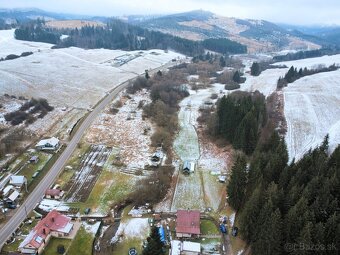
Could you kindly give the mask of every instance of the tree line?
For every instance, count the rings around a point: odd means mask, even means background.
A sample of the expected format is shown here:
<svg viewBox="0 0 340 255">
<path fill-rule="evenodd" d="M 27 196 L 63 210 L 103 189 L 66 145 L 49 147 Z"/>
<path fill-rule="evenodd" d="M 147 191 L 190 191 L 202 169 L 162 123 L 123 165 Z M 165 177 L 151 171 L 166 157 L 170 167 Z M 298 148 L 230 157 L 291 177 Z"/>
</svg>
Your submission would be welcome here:
<svg viewBox="0 0 340 255">
<path fill-rule="evenodd" d="M 288 154 L 284 140 L 274 133 L 267 143 L 262 144 L 254 153 L 249 167 L 244 156 L 239 156 L 233 166 L 230 181 L 227 188 L 229 204 L 236 210 L 241 234 L 251 247 L 252 254 L 278 254 L 338 254 L 339 249 L 340 223 L 339 207 L 340 195 L 340 146 L 338 146 L 332 154 L 328 156 L 328 135 L 321 145 L 305 154 L 302 159 L 297 162 L 288 163 Z"/>
<path fill-rule="evenodd" d="M 56 44 L 56 47 L 70 47 L 72 46 L 91 49 L 98 48 L 132 50 L 144 50 L 156 48 L 165 50 L 170 49 L 190 56 L 194 56 L 203 54 L 205 48 L 224 54 L 237 53 L 242 53 L 246 52 L 246 46 L 240 44 L 226 39 L 208 39 L 202 42 L 192 41 L 168 34 L 162 33 L 157 31 L 153 31 L 129 24 L 116 19 L 112 19 L 104 26 L 85 26 L 80 28 L 70 29 L 65 29 L 57 30 L 46 27 L 44 21 L 39 19 L 36 21 L 22 24 L 16 29 L 15 34 L 16 39 L 22 40 L 46 42 Z M 60 38 L 61 34 L 66 34 L 70 36 L 62 40 Z"/>
<path fill-rule="evenodd" d="M 247 53 L 247 48 L 246 46 L 234 41 L 232 41 L 226 38 L 210 38 L 203 41 L 203 45 L 206 49 L 224 54 L 230 54 L 228 53 L 238 54 Z"/>
<path fill-rule="evenodd" d="M 232 144 L 234 148 L 244 151 L 246 154 L 250 154 L 255 150 L 261 133 L 261 129 L 265 124 L 267 120 L 265 101 L 265 97 L 258 92 L 251 93 L 245 92 L 235 92 L 226 97 L 226 95 L 220 99 L 217 105 L 217 109 L 208 122 L 208 129 L 210 134 L 215 137 L 220 137 L 225 139 Z"/>
<path fill-rule="evenodd" d="M 326 55 L 333 55 L 338 54 L 340 53 L 340 49 L 337 47 L 326 47 L 328 48 L 323 48 L 316 50 L 303 51 L 299 51 L 295 53 L 289 53 L 285 55 L 281 55 L 275 56 L 273 57 L 273 61 L 276 62 L 288 61 L 295 60 L 310 58 L 319 57 Z"/>
<path fill-rule="evenodd" d="M 61 36 L 60 32 L 56 31 L 57 30 L 50 29 L 45 26 L 45 21 L 40 19 L 35 20 L 37 21 L 33 21 L 21 24 L 15 31 L 15 38 L 19 40 L 23 40 L 41 42 L 56 44 L 61 41 L 60 40 L 60 36 Z"/>
<path fill-rule="evenodd" d="M 300 68 L 299 70 L 293 66 L 291 66 L 291 67 L 284 77 L 280 77 L 278 80 L 277 85 L 278 88 L 282 88 L 286 86 L 287 86 L 288 83 L 292 83 L 297 80 L 301 78 L 306 76 L 324 72 L 328 72 L 336 70 L 340 68 L 334 64 L 327 67 L 323 67 L 321 66 L 315 69 L 308 69 L 305 67 L 304 69 Z"/>
</svg>

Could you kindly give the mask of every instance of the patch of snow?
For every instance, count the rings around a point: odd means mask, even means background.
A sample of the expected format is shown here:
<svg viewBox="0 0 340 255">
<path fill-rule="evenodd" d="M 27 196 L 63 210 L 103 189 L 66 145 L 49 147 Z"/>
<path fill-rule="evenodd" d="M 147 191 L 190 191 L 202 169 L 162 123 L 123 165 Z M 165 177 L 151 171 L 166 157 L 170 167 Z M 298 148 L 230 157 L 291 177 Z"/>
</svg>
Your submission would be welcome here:
<svg viewBox="0 0 340 255">
<path fill-rule="evenodd" d="M 101 223 L 100 221 L 96 222 L 94 224 L 90 224 L 86 222 L 82 222 L 82 224 L 87 232 L 93 234 L 95 236 L 97 233 L 100 227 Z"/>
<path fill-rule="evenodd" d="M 137 238 L 142 239 L 146 239 L 150 231 L 150 227 L 147 218 L 134 218 L 130 219 L 126 219 L 121 221 L 119 227 L 117 231 L 116 236 L 123 235 L 123 238 L 129 239 L 133 239 Z"/>
<path fill-rule="evenodd" d="M 230 226 L 234 226 L 234 224 L 236 213 L 232 213 L 229 217 Z"/>
</svg>

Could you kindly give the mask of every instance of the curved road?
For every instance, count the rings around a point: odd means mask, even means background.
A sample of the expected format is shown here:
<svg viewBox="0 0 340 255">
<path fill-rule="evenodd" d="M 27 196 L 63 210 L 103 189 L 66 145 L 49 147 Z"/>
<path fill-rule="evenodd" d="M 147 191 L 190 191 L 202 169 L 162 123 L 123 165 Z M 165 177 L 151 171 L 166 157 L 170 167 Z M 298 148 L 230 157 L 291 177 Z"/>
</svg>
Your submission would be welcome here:
<svg viewBox="0 0 340 255">
<path fill-rule="evenodd" d="M 95 107 L 87 116 L 81 124 L 69 143 L 65 149 L 46 175 L 29 195 L 23 203 L 17 210 L 13 216 L 4 224 L 0 230 L 0 250 L 6 241 L 25 219 L 28 213 L 32 211 L 41 200 L 45 192 L 53 183 L 61 171 L 64 167 L 67 161 L 71 156 L 86 130 L 100 113 L 118 94 L 121 91 L 128 85 L 130 81 L 135 79 L 136 77 L 124 82 L 120 84 L 116 87 L 103 99 L 98 103 Z M 159 70 L 176 64 L 177 63 L 170 63 L 157 68 L 151 71 L 155 72 Z"/>
</svg>

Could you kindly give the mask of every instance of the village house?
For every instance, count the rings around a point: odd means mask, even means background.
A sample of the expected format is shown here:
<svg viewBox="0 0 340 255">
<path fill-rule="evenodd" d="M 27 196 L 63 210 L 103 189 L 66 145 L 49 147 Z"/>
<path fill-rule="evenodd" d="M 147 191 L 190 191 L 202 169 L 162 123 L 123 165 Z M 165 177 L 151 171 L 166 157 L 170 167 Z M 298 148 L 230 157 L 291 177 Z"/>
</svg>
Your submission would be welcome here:
<svg viewBox="0 0 340 255">
<path fill-rule="evenodd" d="M 21 188 L 24 184 L 27 185 L 27 180 L 25 176 L 13 175 L 9 177 L 11 178 L 10 179 L 9 183 L 14 186 L 18 188 Z"/>
<path fill-rule="evenodd" d="M 176 237 L 181 238 L 195 238 L 200 236 L 200 211 L 196 210 L 179 210 L 177 211 L 176 232 Z"/>
<path fill-rule="evenodd" d="M 20 252 L 26 254 L 41 254 L 48 243 L 51 237 L 67 238 L 72 233 L 74 224 L 72 223 L 70 218 L 60 213 L 53 209 L 51 212 L 36 225 L 21 243 L 19 247 Z"/>
<path fill-rule="evenodd" d="M 195 163 L 190 161 L 184 161 L 183 168 L 182 170 L 184 174 L 190 175 L 188 174 L 193 173 L 194 173 L 195 169 Z"/>
<path fill-rule="evenodd" d="M 56 199 L 58 200 L 62 198 L 64 194 L 64 193 L 65 192 L 60 189 L 50 189 L 46 190 L 45 194 L 45 198 L 52 199 Z"/>
<path fill-rule="evenodd" d="M 60 143 L 58 138 L 52 137 L 53 138 L 44 139 L 40 141 L 36 144 L 36 148 L 39 150 L 52 151 L 56 151 L 59 147 Z"/>
<path fill-rule="evenodd" d="M 171 243 L 171 247 L 169 253 L 169 255 L 197 255 L 201 254 L 201 247 L 200 243 L 198 243 L 186 241 L 172 240 Z"/>
</svg>

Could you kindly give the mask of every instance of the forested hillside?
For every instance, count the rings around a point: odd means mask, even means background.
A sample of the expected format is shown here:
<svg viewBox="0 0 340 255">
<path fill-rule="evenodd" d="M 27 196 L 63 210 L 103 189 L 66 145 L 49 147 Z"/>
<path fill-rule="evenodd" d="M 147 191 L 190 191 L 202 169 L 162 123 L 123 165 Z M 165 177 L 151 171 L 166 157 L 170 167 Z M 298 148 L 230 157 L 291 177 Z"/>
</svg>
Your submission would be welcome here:
<svg viewBox="0 0 340 255">
<path fill-rule="evenodd" d="M 288 163 L 288 155 L 285 142 L 275 133 L 267 143 L 259 147 L 255 152 L 248 169 L 245 159 L 241 156 L 236 160 L 228 187 L 229 202 L 231 206 L 238 211 L 238 221 L 242 236 L 251 246 L 252 254 L 338 254 L 339 249 L 340 223 L 339 209 L 340 189 L 340 146 L 335 150 L 332 155 L 328 156 L 328 135 L 322 145 L 306 154 L 299 162 Z"/>
<path fill-rule="evenodd" d="M 68 47 L 73 46 L 90 49 L 97 48 L 132 50 L 143 50 L 156 48 L 161 49 L 170 49 L 191 56 L 196 56 L 204 53 L 204 48 L 224 54 L 239 53 L 245 53 L 247 50 L 246 46 L 226 39 L 211 39 L 201 42 L 193 41 L 155 31 L 151 31 L 114 19 L 108 22 L 106 26 L 85 26 L 79 29 L 67 29 L 59 30 L 47 28 L 44 24 L 44 20 L 39 20 L 21 25 L 15 32 L 16 39 L 23 40 L 47 42 L 58 45 L 56 47 Z M 61 33 L 69 35 L 66 39 L 62 40 L 60 38 Z"/>
</svg>

